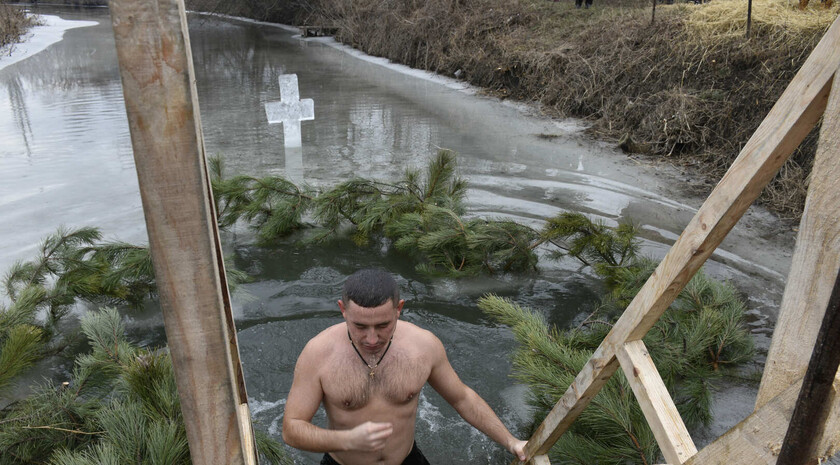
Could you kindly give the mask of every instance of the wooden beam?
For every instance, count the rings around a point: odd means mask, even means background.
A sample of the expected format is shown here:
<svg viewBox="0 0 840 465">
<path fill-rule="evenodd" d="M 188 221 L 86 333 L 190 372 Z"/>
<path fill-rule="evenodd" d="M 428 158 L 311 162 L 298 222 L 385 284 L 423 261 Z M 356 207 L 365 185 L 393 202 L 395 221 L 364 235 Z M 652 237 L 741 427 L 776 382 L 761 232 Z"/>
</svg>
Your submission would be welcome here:
<svg viewBox="0 0 840 465">
<path fill-rule="evenodd" d="M 231 331 L 225 312 L 223 279 L 211 202 L 208 196 L 207 172 L 183 0 L 110 0 L 110 7 L 126 107 L 149 239 L 169 347 L 173 362 L 192 460 L 196 464 L 246 464 L 248 455 L 245 447 L 249 440 L 239 419 L 240 393 L 232 360 Z"/>
<path fill-rule="evenodd" d="M 820 440 L 824 433 L 825 422 L 831 410 L 829 402 L 832 394 L 832 385 L 837 375 L 840 364 L 840 304 L 840 276 L 835 282 L 816 342 L 781 450 L 777 465 L 797 465 L 809 463 L 819 463 L 814 458 L 820 454 Z"/>
<path fill-rule="evenodd" d="M 686 284 L 710 255 L 820 118 L 825 108 L 832 78 L 840 62 L 840 18 L 831 26 L 765 119 L 744 147 L 736 160 L 602 343 L 530 439 L 526 447 L 528 457 L 545 454 L 584 409 L 617 368 L 616 353 L 626 342 L 641 339 L 673 301 Z"/>
<path fill-rule="evenodd" d="M 820 138 L 803 215 L 786 287 L 756 402 L 756 410 L 796 380 L 804 376 L 830 296 L 833 283 L 840 265 L 840 216 L 836 205 L 840 205 L 840 193 L 836 188 L 836 180 L 840 178 L 840 72 L 836 72 L 821 128 Z M 818 448 L 825 453 L 837 447 L 840 442 L 840 403 L 830 402 L 832 410 Z M 837 396 L 836 388 L 832 395 Z"/>
<path fill-rule="evenodd" d="M 547 455 L 541 455 L 533 457 L 530 461 L 528 465 L 551 465 L 549 459 Z"/>
<path fill-rule="evenodd" d="M 239 405 L 239 413 L 240 427 L 243 432 L 244 447 L 246 455 L 245 459 L 246 463 L 250 465 L 258 463 L 255 440 L 253 432 L 249 406 L 246 402 Z"/>
<path fill-rule="evenodd" d="M 617 355 L 618 360 L 650 426 L 665 459 L 669 464 L 676 465 L 683 464 L 687 459 L 696 454 L 697 450 L 668 391 L 655 366 L 642 340 L 627 342 Z"/>
<path fill-rule="evenodd" d="M 756 410 L 784 390 L 794 381 L 804 376 L 825 311 L 840 263 L 840 192 L 837 188 L 837 181 L 840 177 L 840 73 L 835 73 L 833 87 L 826 109 L 810 183 L 788 278 L 756 402 Z"/>
<path fill-rule="evenodd" d="M 776 465 L 786 431 L 791 418 L 796 400 L 803 380 L 799 379 L 727 432 L 688 460 L 684 465 Z M 833 451 L 821 451 L 823 459 Z M 838 391 L 836 382 L 833 391 Z M 832 402 L 837 403 L 836 396 Z"/>
<path fill-rule="evenodd" d="M 801 384 L 800 379 L 734 427 L 718 439 L 701 450 L 687 461 L 685 465 L 775 465 Z"/>
</svg>

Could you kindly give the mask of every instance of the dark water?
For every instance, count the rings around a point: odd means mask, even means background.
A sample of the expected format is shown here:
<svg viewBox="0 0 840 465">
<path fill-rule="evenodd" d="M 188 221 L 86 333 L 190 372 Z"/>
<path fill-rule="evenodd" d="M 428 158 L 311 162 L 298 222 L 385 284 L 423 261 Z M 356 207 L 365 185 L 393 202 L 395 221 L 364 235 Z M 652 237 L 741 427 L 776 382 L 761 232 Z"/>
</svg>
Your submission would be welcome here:
<svg viewBox="0 0 840 465">
<path fill-rule="evenodd" d="M 315 100 L 315 121 L 302 122 L 302 166 L 297 174 L 312 186 L 326 186 L 355 175 L 388 180 L 398 176 L 407 168 L 421 166 L 441 146 L 458 152 L 461 172 L 471 182 L 470 211 L 473 215 L 506 217 L 533 224 L 564 210 L 582 211 L 609 224 L 632 217 L 642 228 L 645 250 L 660 255 L 694 214 L 693 207 L 664 196 L 658 178 L 640 174 L 630 162 L 603 157 L 604 146 L 584 140 L 574 122 L 558 123 L 524 115 L 521 108 L 470 94 L 457 87 L 415 77 L 354 57 L 319 40 L 303 41 L 282 28 L 193 15 L 190 30 L 207 152 L 224 157 L 230 173 L 285 174 L 288 166 L 298 166 L 284 150 L 281 125 L 268 125 L 262 105 L 279 99 L 278 74 L 298 74 L 301 97 Z M 483 396 L 513 431 L 524 437 L 528 418 L 523 389 L 510 378 L 509 356 L 515 344 L 509 331 L 486 320 L 474 304 L 487 291 L 506 296 L 543 314 L 550 323 L 566 326 L 594 305 L 599 284 L 574 263 L 541 263 L 540 274 L 454 280 L 430 279 L 417 273 L 411 261 L 379 244 L 360 249 L 342 240 L 318 248 L 258 247 L 246 227 L 225 235 L 227 249 L 238 267 L 255 277 L 233 294 L 239 339 L 252 411 L 259 426 L 277 438 L 296 356 L 310 337 L 341 319 L 335 304 L 344 278 L 360 267 L 382 266 L 396 274 L 407 302 L 404 318 L 437 334 L 448 349 L 449 358 L 463 380 Z M 110 238 L 145 243 L 145 232 L 108 13 L 106 9 L 49 9 L 63 18 L 100 21 L 98 26 L 67 30 L 62 41 L 0 72 L 0 270 L 33 254 L 38 241 L 61 224 L 100 226 Z M 508 460 L 498 447 L 470 427 L 428 387 L 421 393 L 417 441 L 433 463 L 501 463 Z M 755 275 L 759 283 L 778 283 L 782 275 L 740 257 L 736 248 L 711 268 L 727 278 Z M 130 316 L 133 337 L 146 344 L 163 344 L 163 327 L 156 307 Z M 779 292 L 770 290 L 754 306 L 773 306 Z M 316 455 L 296 453 L 300 463 L 317 463 Z M 761 312 L 756 310 L 757 334 L 763 333 Z"/>
</svg>

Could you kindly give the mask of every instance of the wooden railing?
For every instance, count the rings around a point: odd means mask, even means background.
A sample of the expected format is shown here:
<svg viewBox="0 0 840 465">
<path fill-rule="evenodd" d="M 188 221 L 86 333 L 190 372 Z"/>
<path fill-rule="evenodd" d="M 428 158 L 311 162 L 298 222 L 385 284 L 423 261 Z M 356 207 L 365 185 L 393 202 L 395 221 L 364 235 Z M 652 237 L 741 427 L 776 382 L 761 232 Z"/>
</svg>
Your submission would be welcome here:
<svg viewBox="0 0 840 465">
<path fill-rule="evenodd" d="M 549 465 L 547 453 L 620 366 L 624 372 L 668 464 L 699 463 L 775 463 L 774 444 L 780 445 L 816 335 L 812 328 L 819 326 L 840 261 L 839 225 L 840 198 L 836 184 L 840 178 L 840 55 L 840 22 L 838 18 L 830 28 L 714 190 L 570 386 L 531 437 L 526 447 L 529 464 Z M 789 284 L 785 294 L 778 324 L 771 351 L 756 410 L 749 418 L 699 453 L 696 448 L 644 344 L 642 339 L 745 212 L 825 112 L 820 142 L 803 222 L 807 227 L 800 231 Z M 826 441 L 836 443 L 837 425 L 831 425 Z M 829 421 L 839 422 L 835 399 Z M 789 327 L 807 320 L 807 331 Z M 791 334 L 802 336 L 793 341 L 788 338 Z"/>
</svg>

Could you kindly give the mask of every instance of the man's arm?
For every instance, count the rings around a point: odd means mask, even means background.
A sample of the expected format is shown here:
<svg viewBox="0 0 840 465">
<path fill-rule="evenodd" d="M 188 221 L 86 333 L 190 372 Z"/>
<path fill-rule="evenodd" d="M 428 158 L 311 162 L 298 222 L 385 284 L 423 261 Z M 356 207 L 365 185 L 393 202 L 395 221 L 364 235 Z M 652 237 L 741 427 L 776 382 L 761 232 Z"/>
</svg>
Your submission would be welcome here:
<svg viewBox="0 0 840 465">
<path fill-rule="evenodd" d="M 324 394 L 321 384 L 318 369 L 323 358 L 322 350 L 316 341 L 312 339 L 302 351 L 295 368 L 293 382 L 285 406 L 283 422 L 283 441 L 291 447 L 314 452 L 359 451 L 374 451 L 383 449 L 386 439 L 394 432 L 391 423 L 380 423 L 366 422 L 350 430 L 329 430 L 313 425 L 311 421 L 323 398 Z"/>
<path fill-rule="evenodd" d="M 520 460 L 524 461 L 526 457 L 524 448 L 527 441 L 519 440 L 512 435 L 485 401 L 476 393 L 461 381 L 449 362 L 443 345 L 437 337 L 432 336 L 434 340 L 434 347 L 431 352 L 434 357 L 434 362 L 428 382 L 446 401 L 452 405 L 462 418 L 496 442 L 503 446 Z"/>
</svg>

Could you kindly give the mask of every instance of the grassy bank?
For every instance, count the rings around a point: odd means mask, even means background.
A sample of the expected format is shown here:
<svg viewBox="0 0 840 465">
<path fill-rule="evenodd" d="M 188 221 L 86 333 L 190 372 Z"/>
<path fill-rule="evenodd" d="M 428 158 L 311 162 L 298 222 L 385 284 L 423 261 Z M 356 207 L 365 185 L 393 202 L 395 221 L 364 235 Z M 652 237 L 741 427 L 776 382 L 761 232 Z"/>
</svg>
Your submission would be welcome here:
<svg viewBox="0 0 840 465">
<path fill-rule="evenodd" d="M 0 3 L 0 52 L 5 53 L 9 52 L 8 46 L 12 44 L 17 43 L 28 28 L 35 24 L 35 18 L 31 16 L 26 15 L 22 9 L 8 5 L 4 3 Z"/>
<path fill-rule="evenodd" d="M 803 13 L 785 0 L 754 0 L 751 39 L 745 38 L 746 4 L 743 0 L 717 0 L 704 4 L 659 5 L 652 23 L 650 2 L 634 0 L 597 0 L 592 9 L 575 9 L 572 1 L 552 2 L 544 0 L 399 0 L 391 2 L 376 0 L 298 0 L 279 7 L 268 2 L 206 2 L 193 2 L 195 8 L 219 10 L 271 21 L 338 26 L 337 39 L 368 53 L 449 76 L 456 75 L 501 97 L 539 102 L 548 115 L 584 118 L 592 122 L 592 135 L 619 143 L 628 150 L 683 165 L 694 180 L 689 187 L 705 195 L 729 166 L 839 12 L 840 5 L 827 9 L 816 1 Z M 783 217 L 796 218 L 800 214 L 816 144 L 816 133 L 811 134 L 760 200 Z"/>
</svg>

